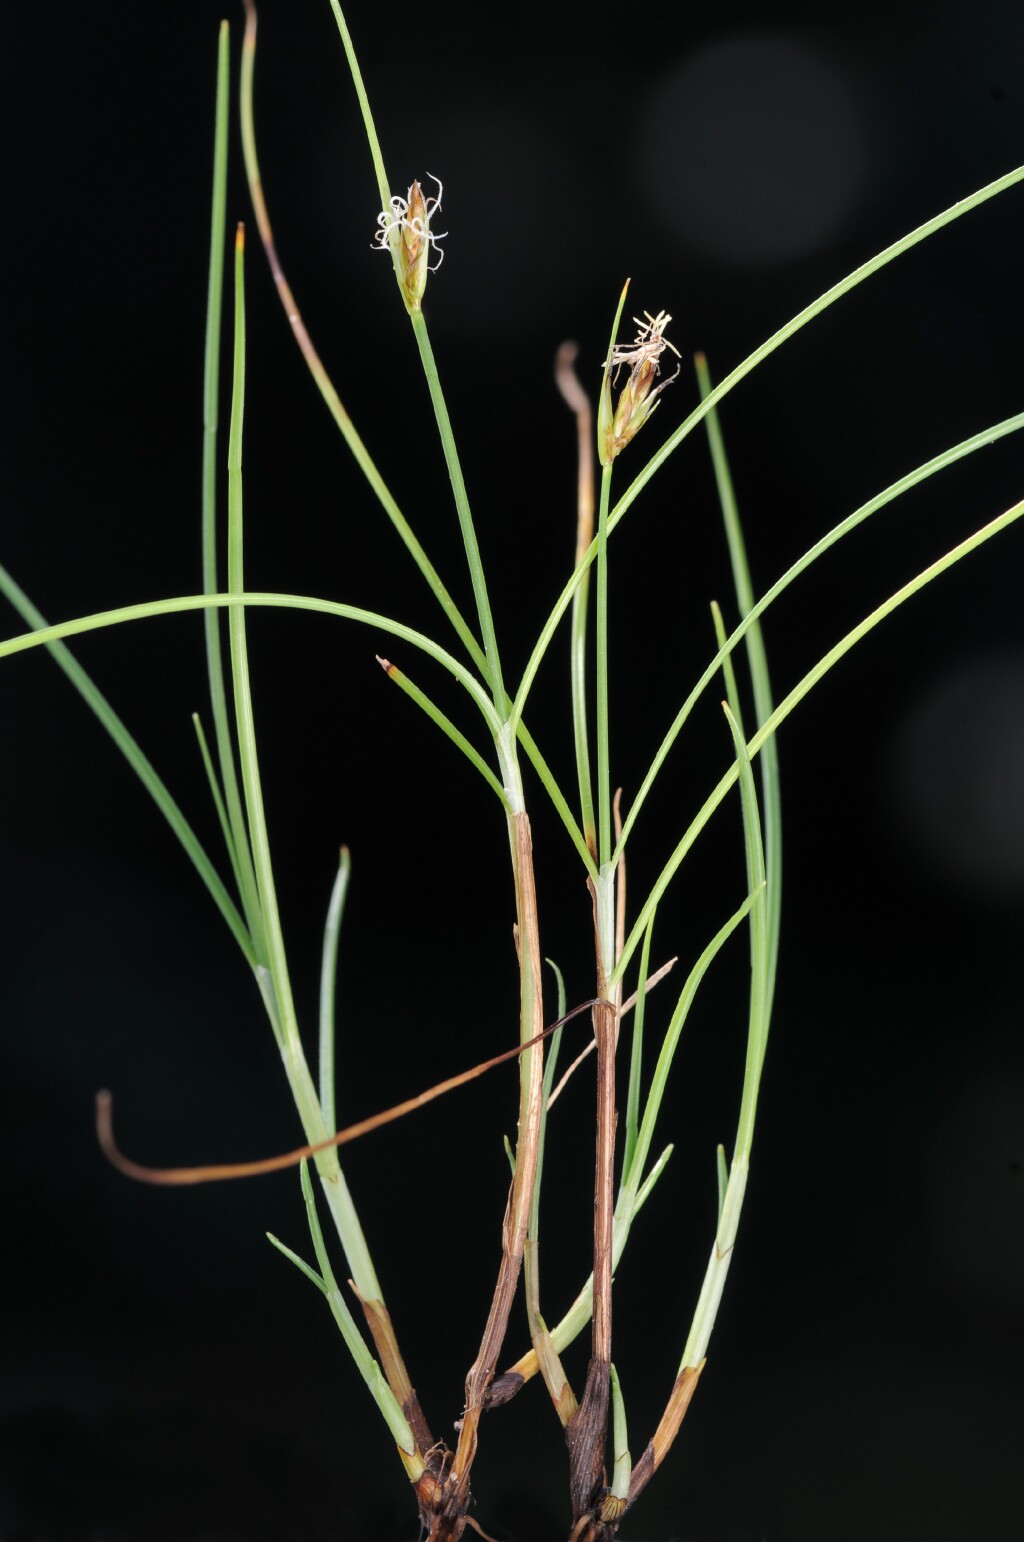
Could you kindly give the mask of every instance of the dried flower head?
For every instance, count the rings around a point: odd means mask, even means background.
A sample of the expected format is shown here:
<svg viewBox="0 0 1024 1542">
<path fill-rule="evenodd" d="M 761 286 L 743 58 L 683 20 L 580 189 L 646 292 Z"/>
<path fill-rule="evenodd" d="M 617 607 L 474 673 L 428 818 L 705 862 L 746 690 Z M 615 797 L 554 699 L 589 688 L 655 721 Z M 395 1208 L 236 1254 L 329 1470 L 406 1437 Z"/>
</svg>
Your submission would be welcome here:
<svg viewBox="0 0 1024 1542">
<path fill-rule="evenodd" d="M 645 311 L 646 321 L 633 317 L 638 330 L 631 346 L 613 346 L 605 368 L 599 415 L 599 451 L 602 464 L 608 466 L 654 412 L 660 393 L 678 377 L 680 366 L 666 379 L 656 383 L 661 370 L 661 356 L 667 347 L 679 358 L 679 351 L 662 335 L 672 316 L 661 310 L 655 317 Z M 629 366 L 630 373 L 613 413 L 611 402 L 611 387 L 623 366 Z"/>
<path fill-rule="evenodd" d="M 418 309 L 425 289 L 427 273 L 440 267 L 443 256 L 439 243 L 447 233 L 431 231 L 430 220 L 440 209 L 443 190 L 441 181 L 431 175 L 438 188 L 438 195 L 425 198 L 420 183 L 415 180 L 409 189 L 407 197 L 392 195 L 389 207 L 378 215 L 374 243 L 379 250 L 388 250 L 392 253 L 397 278 L 408 308 L 412 310 Z M 426 260 L 431 249 L 436 253 L 436 261 L 431 263 Z"/>
</svg>

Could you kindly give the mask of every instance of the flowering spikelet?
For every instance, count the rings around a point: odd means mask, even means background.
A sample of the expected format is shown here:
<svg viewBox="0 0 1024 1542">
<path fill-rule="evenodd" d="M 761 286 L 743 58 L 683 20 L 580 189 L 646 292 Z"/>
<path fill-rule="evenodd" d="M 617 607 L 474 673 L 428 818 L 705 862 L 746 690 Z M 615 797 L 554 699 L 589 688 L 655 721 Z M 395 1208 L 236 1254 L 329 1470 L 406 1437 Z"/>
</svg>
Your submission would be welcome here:
<svg viewBox="0 0 1024 1542">
<path fill-rule="evenodd" d="M 431 218 L 441 208 L 442 184 L 438 178 L 431 177 L 438 185 L 438 195 L 425 198 L 419 181 L 412 182 L 406 198 L 394 194 L 390 200 L 390 207 L 378 215 L 374 243 L 379 250 L 391 250 L 396 274 L 407 308 L 411 311 L 419 309 L 426 283 L 427 273 L 440 267 L 443 255 L 438 244 L 446 233 L 436 233 L 430 229 Z M 437 260 L 433 264 L 427 261 L 431 248 L 436 252 Z"/>
<path fill-rule="evenodd" d="M 645 311 L 646 322 L 634 317 L 638 332 L 631 346 L 614 346 L 606 363 L 600 403 L 598 431 L 601 465 L 609 465 L 656 409 L 658 396 L 679 374 L 679 365 L 671 376 L 657 384 L 662 354 L 667 347 L 679 358 L 678 350 L 662 335 L 672 317 L 662 310 L 655 317 Z M 630 374 L 613 411 L 611 400 L 611 387 L 623 366 L 629 366 Z"/>
</svg>

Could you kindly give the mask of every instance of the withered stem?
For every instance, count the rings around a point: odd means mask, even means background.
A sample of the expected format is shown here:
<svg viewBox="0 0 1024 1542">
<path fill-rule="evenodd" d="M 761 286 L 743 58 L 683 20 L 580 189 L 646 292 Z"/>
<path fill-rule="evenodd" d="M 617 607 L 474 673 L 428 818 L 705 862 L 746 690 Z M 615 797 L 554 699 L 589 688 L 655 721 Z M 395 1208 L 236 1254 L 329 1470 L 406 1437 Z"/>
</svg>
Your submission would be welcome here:
<svg viewBox="0 0 1024 1542">
<path fill-rule="evenodd" d="M 112 1122 L 112 1094 L 104 1089 L 96 1095 L 96 1126 L 98 1143 L 110 1163 L 121 1173 L 138 1181 L 165 1186 L 181 1186 L 257 1176 L 294 1166 L 326 1149 L 347 1144 L 411 1113 L 501 1064 L 522 1055 L 526 1049 L 548 1037 L 571 1020 L 597 1003 L 593 999 L 582 1003 L 534 1038 L 442 1081 L 402 1102 L 345 1128 L 320 1142 L 305 1145 L 277 1156 L 247 1162 L 162 1168 L 144 1165 L 125 1156 L 116 1144 Z"/>
<path fill-rule="evenodd" d="M 536 1176 L 543 1093 L 543 1050 L 538 1044 L 524 1052 L 520 1062 L 520 1107 L 515 1169 L 502 1227 L 502 1256 L 498 1277 L 478 1353 L 467 1377 L 465 1414 L 451 1471 L 450 1510 L 460 1505 L 464 1515 L 468 1496 L 468 1480 L 477 1445 L 479 1422 L 506 1333 L 509 1315 L 521 1267 Z M 541 958 L 530 821 L 525 812 L 509 814 L 516 897 L 518 946 L 520 957 L 521 1036 L 524 1042 L 538 1038 L 543 1028 Z M 430 1535 L 438 1542 L 459 1532 L 441 1518 Z"/>
<path fill-rule="evenodd" d="M 577 1069 L 596 1050 L 596 1038 L 592 1035 L 585 1047 L 570 1065 L 554 1087 L 549 1096 L 547 1104 L 548 1112 L 553 1107 L 555 1102 L 564 1090 L 568 1082 Z M 675 956 L 649 975 L 644 992 L 645 997 L 674 967 L 679 958 Z M 619 1010 L 619 1023 L 635 1007 L 638 993 L 634 992 L 622 1005 Z"/>
</svg>

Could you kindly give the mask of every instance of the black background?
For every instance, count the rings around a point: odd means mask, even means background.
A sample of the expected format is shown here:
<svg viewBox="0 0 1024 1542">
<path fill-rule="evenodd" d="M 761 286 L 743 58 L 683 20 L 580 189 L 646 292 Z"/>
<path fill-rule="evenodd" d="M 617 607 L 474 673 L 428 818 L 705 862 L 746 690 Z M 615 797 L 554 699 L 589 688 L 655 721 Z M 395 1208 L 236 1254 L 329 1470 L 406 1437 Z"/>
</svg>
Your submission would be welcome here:
<svg viewBox="0 0 1024 1542">
<path fill-rule="evenodd" d="M 900 612 L 839 668 L 780 734 L 787 847 L 782 966 L 747 1208 L 707 1370 L 676 1449 L 625 1534 L 709 1542 L 1002 1539 L 1019 1535 L 1023 1261 L 1020 929 L 1024 891 L 1022 533 L 1014 527 Z M 268 1227 L 308 1254 L 296 1177 L 167 1193 L 133 1187 L 103 1165 L 90 1128 L 93 1090 L 114 1088 L 123 1147 L 153 1163 L 241 1159 L 293 1146 L 300 1135 L 252 979 L 158 814 L 49 658 L 34 654 L 3 662 L 2 888 L 4 1271 L 0 1536 L 9 1539 L 410 1537 L 415 1523 L 399 1467 L 321 1301 L 263 1240 Z M 473 13 L 400 3 L 349 12 L 395 190 L 433 170 L 445 179 L 446 258 L 425 303 L 469 483 L 509 675 L 515 677 L 572 561 L 574 428 L 550 381 L 555 346 L 575 336 L 593 389 L 621 281 L 632 275 L 631 310 L 668 308 L 683 356 L 703 347 L 719 378 L 796 310 L 879 248 L 1024 158 L 1024 21 L 1018 6 L 949 4 L 645 7 L 613 23 L 576 4 Z M 217 6 L 22 7 L 6 24 L 3 76 L 6 304 L 3 561 L 52 619 L 198 589 L 202 346 Z M 249 627 L 257 719 L 287 941 L 302 1020 L 314 1022 L 319 935 L 340 840 L 354 852 L 339 1001 L 339 1117 L 358 1118 L 514 1041 L 516 997 L 506 839 L 496 801 L 373 663 L 385 651 L 474 728 L 463 701 L 407 648 L 327 619 L 259 612 Z M 849 296 L 744 382 L 722 409 L 758 589 L 865 498 L 933 453 L 1021 407 L 1020 189 L 971 214 Z M 256 114 L 265 184 L 285 269 L 343 399 L 437 565 L 468 609 L 454 516 L 417 360 L 386 260 L 370 250 L 378 195 L 329 5 L 268 4 L 262 12 Z M 406 1356 L 436 1431 L 450 1435 L 496 1269 L 515 1073 L 505 1071 L 351 1150 L 345 1162 Z M 351 463 L 298 357 L 255 242 L 250 243 L 246 490 L 248 586 L 349 599 L 443 634 L 437 610 Z M 714 1231 L 714 1143 L 732 1141 L 743 1053 L 745 944 L 737 938 L 697 999 L 663 1119 L 677 1150 L 618 1272 L 616 1357 L 639 1453 L 671 1384 Z M 729 607 L 729 578 L 705 447 L 698 433 L 670 461 L 616 537 L 612 581 L 614 768 L 628 801 L 677 703 L 711 651 L 710 597 Z M 881 514 L 784 596 L 765 626 L 779 696 L 850 625 L 919 568 L 1021 495 L 1019 444 L 1012 438 L 972 458 Z M 155 760 L 212 851 L 218 847 L 188 713 L 206 707 L 201 626 L 181 617 L 88 636 L 75 649 Z M 474 1480 L 485 1529 L 530 1542 L 565 1534 L 564 1451 L 540 1386 L 488 1420 Z M 586 1274 L 592 1080 L 582 1072 L 553 1124 L 546 1187 L 544 1302 L 553 1320 Z M 712 691 L 636 829 L 629 883 L 639 896 L 730 754 Z M 729 803 L 700 842 L 659 925 L 655 952 L 691 959 L 743 892 L 740 820 Z M 532 784 L 543 946 L 565 968 L 572 1000 L 588 996 L 588 903 L 572 849 Z M 530 722 L 567 788 L 573 782 L 564 649 L 539 675 Z M 697 397 L 688 364 L 622 466 L 631 475 Z M 236 143 L 230 218 L 249 215 Z M 526 1338 L 516 1307 L 509 1356 Z M 579 1384 L 587 1351 L 566 1357 Z"/>
</svg>

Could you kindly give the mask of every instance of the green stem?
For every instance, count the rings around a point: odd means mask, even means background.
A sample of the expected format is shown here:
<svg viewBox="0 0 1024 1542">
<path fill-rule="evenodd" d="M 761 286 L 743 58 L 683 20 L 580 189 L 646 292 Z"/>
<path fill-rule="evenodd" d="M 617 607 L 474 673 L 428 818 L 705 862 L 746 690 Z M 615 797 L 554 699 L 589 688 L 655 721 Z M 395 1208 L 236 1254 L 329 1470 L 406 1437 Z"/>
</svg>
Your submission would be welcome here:
<svg viewBox="0 0 1024 1542">
<path fill-rule="evenodd" d="M 485 663 L 483 651 L 396 502 L 343 405 L 337 391 L 309 335 L 277 253 L 262 184 L 256 149 L 253 104 L 253 81 L 257 25 L 254 5 L 246 0 L 247 20 L 242 59 L 240 95 L 241 133 L 245 165 L 253 211 L 275 285 L 298 346 L 313 379 L 352 456 L 400 538 L 477 668 L 484 672 Z M 361 77 L 356 88 L 362 93 Z"/>
<path fill-rule="evenodd" d="M 589 588 L 589 570 L 573 595 L 570 648 L 570 676 L 574 745 L 583 835 L 589 850 L 597 857 L 597 838 L 589 747 L 587 712 L 587 623 Z M 577 517 L 575 565 L 580 563 L 594 536 L 594 463 L 593 414 L 589 397 L 575 373 L 574 365 L 578 350 L 576 343 L 564 343 L 557 352 L 555 370 L 556 384 L 575 418 L 577 433 Z"/>
<path fill-rule="evenodd" d="M 485 658 L 483 669 L 498 711 L 504 708 L 505 696 L 496 636 L 476 533 L 457 449 L 423 313 L 418 308 L 409 312 L 430 395 L 451 484 L 471 580 Z"/>
<path fill-rule="evenodd" d="M 389 207 L 390 189 L 383 161 L 381 149 L 360 68 L 339 0 L 330 0 L 342 42 L 359 106 L 375 172 L 382 210 Z"/>
<path fill-rule="evenodd" d="M 204 353 L 201 556 L 204 593 L 216 593 L 218 589 L 217 558 L 217 455 L 219 419 L 220 353 L 226 221 L 229 85 L 229 33 L 226 21 L 221 27 L 219 39 L 207 311 Z M 265 941 L 235 764 L 225 685 L 219 613 L 210 609 L 203 616 L 209 691 L 218 762 L 231 838 L 229 846 L 243 909 L 260 961 L 265 962 Z"/>
<path fill-rule="evenodd" d="M 274 1010 L 272 1016 L 281 1049 L 298 1044 L 299 1039 L 279 917 L 259 771 L 249 679 L 244 605 L 234 604 L 229 610 L 229 632 L 237 733 L 249 836 L 267 948 L 266 960 L 273 986 Z M 243 594 L 242 445 L 245 369 L 244 236 L 240 225 L 235 246 L 235 339 L 228 458 L 228 592 Z"/>
<path fill-rule="evenodd" d="M 612 829 L 610 775 L 610 742 L 608 688 L 608 587 L 607 564 L 608 519 L 612 469 L 610 464 L 602 467 L 597 545 L 596 610 L 596 742 L 597 762 L 599 863 L 602 871 L 609 865 L 612 851 Z M 606 969 L 613 960 L 607 957 L 604 961 Z"/>
<path fill-rule="evenodd" d="M 244 413 L 245 339 L 243 233 L 239 226 L 235 265 L 235 340 L 231 420 L 228 456 L 228 542 L 229 630 L 239 752 L 249 834 L 267 945 L 267 968 L 256 972 L 263 985 L 269 974 L 269 991 L 265 997 L 292 1094 L 310 1145 L 327 1139 L 329 1133 L 302 1047 L 290 981 L 271 858 L 257 753 L 248 666 L 244 603 L 243 540 L 242 437 Z M 366 1241 L 341 1171 L 334 1146 L 317 1154 L 316 1164 L 357 1289 L 367 1300 L 383 1300 Z"/>
<path fill-rule="evenodd" d="M 470 573 L 483 647 L 483 660 L 471 650 L 489 685 L 495 705 L 501 711 L 505 699 L 498 650 L 478 546 L 459 458 L 424 318 L 418 304 L 409 313 L 426 378 L 452 487 Z M 330 0 L 357 96 L 377 180 L 382 210 L 389 210 L 391 193 L 379 140 L 361 72 L 344 15 L 338 0 Z"/>
</svg>

